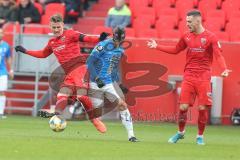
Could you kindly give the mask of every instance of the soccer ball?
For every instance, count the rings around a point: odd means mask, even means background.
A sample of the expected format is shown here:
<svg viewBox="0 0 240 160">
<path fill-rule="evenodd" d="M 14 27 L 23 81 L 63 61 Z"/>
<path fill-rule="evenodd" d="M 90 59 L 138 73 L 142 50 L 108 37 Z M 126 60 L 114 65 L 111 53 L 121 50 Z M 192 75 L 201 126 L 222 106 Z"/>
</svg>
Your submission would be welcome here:
<svg viewBox="0 0 240 160">
<path fill-rule="evenodd" d="M 67 124 L 66 120 L 56 115 L 50 118 L 52 119 L 49 120 L 49 124 L 51 129 L 56 132 L 60 132 L 62 131 L 66 128 Z"/>
</svg>

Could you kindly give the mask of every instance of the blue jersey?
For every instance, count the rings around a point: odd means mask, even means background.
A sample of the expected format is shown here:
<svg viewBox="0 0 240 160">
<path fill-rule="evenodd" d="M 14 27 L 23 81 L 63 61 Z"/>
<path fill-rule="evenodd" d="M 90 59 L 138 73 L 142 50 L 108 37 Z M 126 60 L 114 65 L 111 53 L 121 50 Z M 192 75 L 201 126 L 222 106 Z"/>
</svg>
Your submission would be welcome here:
<svg viewBox="0 0 240 160">
<path fill-rule="evenodd" d="M 96 77 L 100 78 L 105 84 L 114 83 L 112 82 L 119 81 L 119 76 L 120 72 L 119 67 L 119 63 L 124 52 L 124 49 L 121 47 L 115 47 L 112 39 L 108 39 L 98 43 L 91 53 L 87 61 L 87 64 L 88 70 L 90 74 L 90 80 L 91 82 L 95 82 Z"/>
<path fill-rule="evenodd" d="M 3 75 L 7 75 L 8 73 L 7 74 L 7 69 L 6 65 L 5 60 L 11 56 L 10 50 L 10 46 L 5 42 L 4 41 L 0 41 L 0 76 Z"/>
</svg>

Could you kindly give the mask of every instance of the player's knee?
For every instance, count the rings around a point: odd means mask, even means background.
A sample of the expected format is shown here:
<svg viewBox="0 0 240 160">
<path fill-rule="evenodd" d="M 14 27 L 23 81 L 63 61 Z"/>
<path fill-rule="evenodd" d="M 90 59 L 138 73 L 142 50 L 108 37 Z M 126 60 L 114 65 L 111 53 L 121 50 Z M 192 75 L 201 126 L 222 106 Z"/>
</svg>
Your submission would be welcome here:
<svg viewBox="0 0 240 160">
<path fill-rule="evenodd" d="M 127 109 L 127 105 L 126 102 L 121 99 L 120 99 L 118 103 L 118 107 L 120 111 L 126 110 Z"/>
<path fill-rule="evenodd" d="M 181 104 L 180 106 L 180 110 L 184 111 L 188 109 L 189 105 L 190 104 Z"/>
<path fill-rule="evenodd" d="M 57 101 L 62 100 L 66 100 L 71 96 L 68 94 L 58 93 L 57 96 Z"/>
<path fill-rule="evenodd" d="M 59 92 L 58 95 L 66 96 L 70 97 L 68 96 L 72 95 L 72 90 L 70 88 L 66 87 L 62 87 Z"/>
<path fill-rule="evenodd" d="M 78 89 L 77 92 L 78 97 L 79 96 L 83 96 L 87 95 L 87 89 L 81 88 L 83 89 Z"/>
</svg>

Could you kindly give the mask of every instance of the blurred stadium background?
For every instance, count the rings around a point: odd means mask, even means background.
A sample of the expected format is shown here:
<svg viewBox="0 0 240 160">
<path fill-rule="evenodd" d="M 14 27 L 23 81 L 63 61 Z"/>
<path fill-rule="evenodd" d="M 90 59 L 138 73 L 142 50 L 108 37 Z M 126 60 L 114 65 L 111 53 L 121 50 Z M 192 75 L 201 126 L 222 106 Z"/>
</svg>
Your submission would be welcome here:
<svg viewBox="0 0 240 160">
<path fill-rule="evenodd" d="M 178 110 L 177 101 L 180 89 L 181 77 L 185 63 L 185 54 L 180 54 L 177 56 L 162 54 L 157 51 L 149 50 L 146 45 L 146 41 L 151 38 L 157 39 L 157 42 L 168 45 L 175 44 L 179 37 L 186 31 L 185 18 L 186 12 L 192 9 L 199 9 L 203 15 L 204 26 L 218 36 L 223 48 L 223 54 L 229 67 L 233 71 L 229 78 L 223 79 L 219 77 L 221 70 L 214 61 L 213 68 L 213 77 L 212 82 L 214 107 L 209 113 L 209 124 L 231 125 L 231 114 L 235 108 L 240 108 L 240 79 L 239 75 L 240 71 L 239 63 L 240 53 L 240 35 L 238 23 L 240 23 L 240 0 L 125 0 L 132 13 L 131 22 L 131 26 L 126 28 L 126 33 L 127 39 L 133 43 L 132 47 L 126 50 L 127 59 L 128 63 L 142 63 L 144 62 L 160 64 L 167 67 L 167 72 L 161 76 L 161 80 L 168 82 L 173 85 L 173 90 L 165 94 L 146 98 L 136 98 L 136 102 L 130 109 L 135 122 L 175 122 L 175 116 Z M 170 124 L 165 124 L 159 128 L 158 123 L 136 124 L 136 132 L 141 139 L 146 139 L 146 143 L 143 141 L 148 147 L 144 149 L 134 148 L 137 146 L 128 146 L 128 144 L 121 144 L 119 148 L 123 147 L 127 147 L 139 156 L 149 149 L 153 148 L 166 151 L 159 153 L 155 152 L 149 153 L 149 157 L 143 156 L 138 159 L 157 159 L 163 155 L 166 159 L 173 149 L 175 155 L 168 159 L 197 159 L 194 155 L 200 156 L 199 159 L 238 159 L 234 154 L 239 153 L 239 128 L 229 127 L 222 127 L 216 128 L 213 126 L 209 128 L 207 143 L 215 143 L 197 153 L 192 150 L 199 149 L 193 147 L 190 140 L 186 140 L 186 146 L 181 145 L 178 147 L 165 144 L 168 138 L 176 129 Z M 33 58 L 27 55 L 16 54 L 13 49 L 14 61 L 14 69 L 15 79 L 10 81 L 7 93 L 7 105 L 4 113 L 37 116 L 37 110 L 41 108 L 48 108 L 55 104 L 54 95 L 49 87 L 48 81 L 51 74 L 58 66 L 53 55 L 44 60 Z M 29 49 L 39 49 L 43 48 L 51 35 L 47 25 L 50 16 L 56 13 L 61 13 L 64 17 L 65 13 L 65 8 L 61 4 L 53 3 L 46 6 L 44 15 L 41 7 L 38 3 L 34 3 L 41 14 L 41 24 L 28 24 L 8 23 L 3 26 L 5 34 L 3 39 L 7 41 L 13 48 L 16 45 L 22 45 Z M 77 23 L 72 25 L 67 26 L 87 34 L 99 34 L 104 31 L 111 32 L 110 28 L 104 26 L 106 16 L 109 9 L 115 5 L 115 0 L 100 0 L 96 1 L 92 1 L 88 10 L 83 12 L 83 16 L 79 17 Z M 27 141 L 31 145 L 30 141 L 37 138 L 31 138 L 32 134 L 47 132 L 40 129 L 47 128 L 46 121 L 40 121 L 37 117 L 36 119 L 10 116 L 6 121 L 5 125 L 0 123 L 2 129 L 0 136 L 5 137 L 9 134 L 13 141 L 16 135 L 21 139 L 18 145 L 24 145 L 23 141 Z M 84 140 L 104 142 L 105 145 L 116 146 L 123 138 L 117 134 L 119 126 L 113 131 L 116 136 L 112 135 L 109 137 L 116 142 L 109 142 L 108 135 L 102 138 L 98 135 L 94 135 L 95 132 L 85 133 L 89 131 L 86 122 L 82 122 L 84 132 L 79 140 L 79 144 L 84 143 L 88 143 Z M 55 133 L 44 133 L 40 139 L 47 139 L 51 141 L 62 138 L 67 143 L 58 141 L 58 144 L 63 146 L 68 144 L 79 145 L 68 141 L 74 141 L 75 137 L 70 136 L 82 132 L 81 125 L 79 128 L 75 126 L 76 133 L 72 131 L 55 136 Z M 197 124 L 197 112 L 195 107 L 190 112 L 188 124 Z M 83 53 L 87 56 L 93 46 L 92 44 L 86 45 L 81 44 Z M 118 115 L 114 112 L 103 117 L 106 119 L 114 120 L 118 119 Z M 134 159 L 134 157 L 128 149 L 124 150 L 119 149 L 119 152 L 126 152 L 130 156 L 123 159 Z M 149 90 L 153 86 L 148 86 L 144 84 L 137 89 Z M 206 150 L 217 151 L 223 150 L 224 152 L 214 155 Z M 195 131 L 190 127 L 190 137 L 194 135 Z M 154 141 L 154 137 L 160 139 L 158 146 Z M 22 137 L 30 135 L 28 129 L 32 132 L 31 136 L 26 139 Z M 72 127 L 67 128 L 69 129 L 74 128 L 75 122 L 71 122 Z M 38 129 L 31 121 L 42 127 Z M 48 142 L 39 142 L 43 145 L 48 145 Z M 94 153 L 92 159 L 99 159 Z M 192 153 L 192 157 L 188 157 L 188 151 Z M 5 144 L 11 141 L 9 139 L 5 139 Z M 66 148 L 59 147 L 58 150 L 66 150 Z M 105 153 L 102 159 L 108 159 Z M 109 123 L 110 128 L 116 124 Z M 112 156 L 118 155 L 114 150 Z M 138 74 L 137 72 L 129 76 L 130 77 Z M 225 144 L 228 148 L 221 149 Z M 17 130 L 12 130 L 8 127 L 10 126 Z M 21 131 L 28 132 L 21 135 Z M 53 150 L 48 154 L 54 154 Z M 32 126 L 28 128 L 25 124 Z M 199 155 L 206 153 L 203 157 Z M 170 135 L 168 129 L 172 131 Z M 52 142 L 52 147 L 56 147 Z M 100 148 L 103 146 L 96 144 Z M 18 151 L 12 150 L 18 154 Z M 23 128 L 18 126 L 23 125 Z M 111 149 L 107 147 L 104 149 Z M 118 157 L 115 159 L 122 159 Z M 163 135 L 160 134 L 164 131 Z"/>
</svg>

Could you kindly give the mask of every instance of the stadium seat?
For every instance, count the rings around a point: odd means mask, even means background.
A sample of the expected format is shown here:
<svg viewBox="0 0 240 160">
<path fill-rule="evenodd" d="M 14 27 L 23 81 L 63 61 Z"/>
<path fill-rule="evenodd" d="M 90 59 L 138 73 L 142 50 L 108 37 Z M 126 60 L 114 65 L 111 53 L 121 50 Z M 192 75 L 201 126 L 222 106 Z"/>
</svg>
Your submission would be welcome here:
<svg viewBox="0 0 240 160">
<path fill-rule="evenodd" d="M 176 7 L 178 10 L 182 8 L 193 8 L 197 6 L 197 3 L 196 2 L 198 1 L 194 0 L 177 0 L 176 3 Z"/>
<path fill-rule="evenodd" d="M 219 8 L 221 6 L 217 6 L 219 5 L 218 1 L 220 0 L 201 0 L 199 3 L 198 7 L 200 11 L 205 12 L 203 11 L 210 10 L 215 10 Z"/>
<path fill-rule="evenodd" d="M 148 29 L 149 28 L 150 30 L 151 26 L 151 21 L 148 19 L 136 18 L 135 20 L 134 18 L 133 25 L 132 24 L 133 28 Z"/>
<path fill-rule="evenodd" d="M 239 18 L 240 16 L 240 10 L 236 10 L 238 11 L 234 11 L 228 12 L 226 14 L 226 19 L 228 22 L 232 20 L 231 19 Z"/>
<path fill-rule="evenodd" d="M 103 32 L 112 33 L 112 29 L 108 27 L 101 26 L 97 26 L 97 28 L 96 26 L 93 32 L 93 33 L 98 35 L 102 33 Z"/>
<path fill-rule="evenodd" d="M 168 0 L 153 0 L 152 2 L 152 6 L 156 9 L 154 10 L 158 10 L 162 8 L 169 8 L 174 6 L 176 4 L 174 2 L 176 1 Z"/>
<path fill-rule="evenodd" d="M 87 17 L 101 17 L 105 18 L 107 16 L 107 12 L 103 11 L 87 11 L 85 15 Z"/>
<path fill-rule="evenodd" d="M 103 11 L 108 12 L 108 10 L 112 7 L 114 6 L 110 6 L 105 4 L 97 4 L 99 3 L 92 5 L 91 10 L 94 11 Z"/>
<path fill-rule="evenodd" d="M 165 29 L 167 30 L 163 30 L 159 32 L 158 31 L 159 38 L 164 39 L 179 39 L 181 36 L 181 32 L 180 34 L 179 30 L 169 29 Z"/>
<path fill-rule="evenodd" d="M 217 20 L 221 22 L 224 27 L 226 20 L 226 16 L 224 11 L 220 10 L 210 10 L 208 11 L 207 11 L 204 13 L 205 17 L 205 21 L 209 21 L 209 19 L 216 18 L 217 18 Z"/>
<path fill-rule="evenodd" d="M 156 16 L 154 8 L 150 7 L 138 7 L 134 10 L 133 14 L 134 12 L 134 17 L 140 17 L 144 15 L 148 15 L 153 17 L 151 18 L 154 19 L 156 18 Z"/>
<path fill-rule="evenodd" d="M 24 28 L 24 34 L 44 34 L 44 28 L 39 25 L 35 26 L 37 25 L 33 25 L 29 24 L 30 25 L 26 25 Z"/>
<path fill-rule="evenodd" d="M 177 26 L 178 25 L 176 20 L 174 19 L 170 16 L 166 16 L 164 17 L 158 18 L 160 19 L 156 22 L 155 27 L 158 31 L 164 29 L 168 28 L 169 29 L 175 29 Z"/>
<path fill-rule="evenodd" d="M 34 5 L 38 10 L 41 16 L 43 13 L 43 9 L 42 5 L 36 2 L 34 2 Z"/>
<path fill-rule="evenodd" d="M 19 33 L 20 31 L 20 24 L 18 23 L 8 23 L 4 24 L 2 28 L 5 33 L 15 33 L 13 32 Z"/>
<path fill-rule="evenodd" d="M 114 6 L 115 5 L 115 1 L 109 0 L 98 0 L 98 3 L 101 4 L 107 5 L 110 6 Z"/>
<path fill-rule="evenodd" d="M 72 26 L 73 29 L 86 34 L 92 34 L 97 25 L 90 25 L 86 24 L 78 25 L 80 24 L 76 24 Z M 103 25 L 98 25 L 101 26 Z"/>
<path fill-rule="evenodd" d="M 144 7 L 148 7 L 149 6 L 149 2 L 151 1 L 147 0 L 129 0 L 129 4 L 130 8 L 134 7 L 135 9 L 136 5 L 138 8 L 139 6 Z"/>
<path fill-rule="evenodd" d="M 44 25 L 48 25 L 49 23 L 50 17 L 47 15 L 42 15 L 41 18 L 41 24 Z"/>
<path fill-rule="evenodd" d="M 173 18 L 171 19 L 175 19 L 177 22 L 179 18 L 178 15 L 178 11 L 174 8 L 165 8 L 163 9 L 157 10 L 156 12 L 157 18 L 166 17 L 164 16 L 171 17 Z"/>
<path fill-rule="evenodd" d="M 206 28 L 207 29 L 214 32 L 215 31 L 221 31 L 223 30 L 225 26 L 224 23 L 223 23 L 221 18 L 216 18 L 216 17 L 214 18 L 208 18 L 204 23 L 204 25 Z"/>
<path fill-rule="evenodd" d="M 239 11 L 240 7 L 240 1 L 238 0 L 225 0 L 222 4 L 222 10 L 224 10 L 226 12 L 227 18 L 230 13 L 231 15 L 231 12 L 235 11 Z"/>
<path fill-rule="evenodd" d="M 222 41 L 229 41 L 229 34 L 227 32 L 223 32 L 217 31 L 219 32 L 214 32 L 219 40 Z"/>
<path fill-rule="evenodd" d="M 85 18 L 79 18 L 77 24 L 80 25 L 89 25 L 102 26 L 100 25 L 104 26 L 105 23 L 105 19 L 99 19 Z"/>
<path fill-rule="evenodd" d="M 140 29 L 142 28 L 136 30 L 136 37 L 143 38 L 157 38 L 158 37 L 157 30 L 153 29 Z"/>
<path fill-rule="evenodd" d="M 232 18 L 230 22 L 228 23 L 227 24 L 225 28 L 227 29 L 225 29 L 230 35 L 233 31 L 233 33 L 238 32 L 239 32 L 239 26 L 235 24 L 240 24 L 240 18 Z"/>
<path fill-rule="evenodd" d="M 125 28 L 126 37 L 131 37 L 129 38 L 135 37 L 135 30 L 132 28 Z"/>
<path fill-rule="evenodd" d="M 47 4 L 45 8 L 45 15 L 51 16 L 52 15 L 58 13 L 62 15 L 64 18 L 65 14 L 65 6 L 59 3 L 49 3 L 51 4 Z"/>
<path fill-rule="evenodd" d="M 180 21 L 178 25 L 178 29 L 180 32 L 182 34 L 189 30 L 186 24 L 186 20 L 181 20 L 183 21 Z"/>
<path fill-rule="evenodd" d="M 235 42 L 240 42 L 240 32 L 232 32 L 230 35 L 230 41 Z"/>
</svg>

